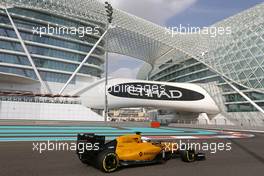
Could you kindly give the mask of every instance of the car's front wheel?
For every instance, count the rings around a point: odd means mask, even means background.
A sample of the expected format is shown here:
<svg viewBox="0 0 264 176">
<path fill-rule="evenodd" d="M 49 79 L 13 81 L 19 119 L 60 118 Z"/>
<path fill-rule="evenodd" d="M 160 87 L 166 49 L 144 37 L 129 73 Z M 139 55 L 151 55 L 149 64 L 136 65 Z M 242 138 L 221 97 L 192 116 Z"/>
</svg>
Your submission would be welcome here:
<svg viewBox="0 0 264 176">
<path fill-rule="evenodd" d="M 190 149 L 186 149 L 188 150 L 184 150 L 180 152 L 181 158 L 183 161 L 187 162 L 191 162 L 195 161 L 196 156 L 195 151 L 196 150 Z"/>
</svg>

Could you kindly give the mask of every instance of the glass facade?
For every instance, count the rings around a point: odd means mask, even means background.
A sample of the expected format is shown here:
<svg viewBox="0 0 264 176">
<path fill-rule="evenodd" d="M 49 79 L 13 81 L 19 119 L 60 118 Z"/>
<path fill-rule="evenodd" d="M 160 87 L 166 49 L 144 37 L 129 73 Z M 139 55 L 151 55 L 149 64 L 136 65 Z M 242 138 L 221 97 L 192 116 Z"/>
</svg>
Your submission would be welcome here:
<svg viewBox="0 0 264 176">
<path fill-rule="evenodd" d="M 46 12 L 22 8 L 11 8 L 9 12 L 24 41 L 27 48 L 33 60 L 41 75 L 43 80 L 51 82 L 65 83 L 97 41 L 103 32 L 105 27 L 102 23 L 94 21 L 84 21 L 80 19 L 50 14 Z M 6 14 L 3 10 L 0 10 L 0 72 L 1 72 L 14 74 L 38 80 L 12 26 Z M 100 77 L 102 73 L 102 65 L 104 62 L 104 41 L 102 41 L 78 73 L 79 74 L 96 77 Z M 41 36 L 33 31 L 33 30 L 43 26 L 47 28 L 47 24 L 51 27 L 76 28 L 82 27 L 87 28 L 96 28 L 99 32 L 96 34 L 84 34 L 80 37 L 80 33 L 71 34 L 65 33 L 43 33 Z M 75 78 L 74 80 L 70 83 L 75 83 Z"/>
<path fill-rule="evenodd" d="M 148 77 L 153 80 L 162 81 L 185 82 L 201 83 L 216 82 L 223 91 L 223 96 L 226 102 L 227 111 L 233 112 L 240 111 L 254 111 L 255 109 L 225 83 L 220 77 L 224 77 L 229 80 L 259 105 L 263 107 L 264 73 L 264 2 L 235 15 L 220 21 L 211 27 L 231 28 L 231 35 L 218 35 L 215 37 L 210 37 L 210 35 L 197 33 L 185 35 L 178 34 L 173 36 L 164 27 L 154 24 L 130 14 L 114 9 L 113 20 L 115 27 L 111 29 L 107 35 L 108 44 L 106 49 L 110 52 L 129 56 L 143 60 L 148 63 L 152 64 L 161 63 L 149 74 L 147 72 L 144 78 Z M 97 40 L 104 30 L 107 19 L 104 4 L 98 1 L 68 0 L 58 0 L 54 1 L 38 0 L 25 0 L 21 1 L 13 0 L 2 0 L 0 4 L 5 4 L 17 7 L 9 10 L 23 38 L 39 68 L 43 71 L 48 73 L 52 70 L 61 70 L 70 71 L 76 67 L 76 62 L 80 62 L 90 48 Z M 19 42 L 12 31 L 12 27 L 4 11 L 0 11 L 0 27 L 1 39 L 0 50 L 2 54 L 13 55 L 18 58 L 6 59 L 2 59 L 1 66 L 17 69 L 28 64 L 23 59 L 24 55 Z M 46 26 L 49 22 L 52 27 L 61 26 L 91 26 L 89 27 L 99 26 L 99 35 L 86 35 L 82 38 L 77 35 L 44 35 L 40 38 L 32 35 L 32 26 Z M 101 71 L 99 67 L 103 62 L 103 58 L 105 43 L 103 40 L 98 47 L 81 72 L 88 75 L 88 73 L 96 76 L 100 75 Z M 15 63 L 15 67 L 7 66 L 10 62 Z M 41 60 L 50 60 L 45 63 Z M 49 71 L 43 70 L 49 68 Z M 17 53 L 10 53 L 14 51 Z"/>
<path fill-rule="evenodd" d="M 184 41 L 182 46 L 176 46 L 182 50 L 176 50 L 170 53 L 158 61 L 161 65 L 154 65 L 149 77 L 152 80 L 162 81 L 181 82 L 203 83 L 216 82 L 216 84 L 222 91 L 222 95 L 226 109 L 226 112 L 253 112 L 258 111 L 254 106 L 245 99 L 220 77 L 224 77 L 263 109 L 264 109 L 264 24 L 264 4 L 262 3 L 245 11 L 214 24 L 212 27 L 231 27 L 231 35 L 219 35 L 214 38 L 206 35 L 195 38 L 195 36 L 190 36 L 189 41 L 178 39 L 180 41 Z M 196 42 L 193 43 L 189 42 L 192 40 Z"/>
<path fill-rule="evenodd" d="M 160 66 L 155 68 L 152 73 L 150 77 L 151 80 L 159 81 L 178 82 L 204 83 L 216 81 L 218 86 L 222 89 L 225 102 L 225 107 L 226 105 L 227 112 L 248 112 L 257 111 L 257 109 L 252 105 L 238 93 L 236 92 L 215 73 L 208 68 L 207 66 L 192 58 L 186 57 L 184 61 L 176 63 L 170 62 L 166 62 Z M 264 108 L 264 93 L 262 93 L 250 90 L 246 87 L 236 84 L 234 85 L 238 88 L 257 104 Z"/>
</svg>

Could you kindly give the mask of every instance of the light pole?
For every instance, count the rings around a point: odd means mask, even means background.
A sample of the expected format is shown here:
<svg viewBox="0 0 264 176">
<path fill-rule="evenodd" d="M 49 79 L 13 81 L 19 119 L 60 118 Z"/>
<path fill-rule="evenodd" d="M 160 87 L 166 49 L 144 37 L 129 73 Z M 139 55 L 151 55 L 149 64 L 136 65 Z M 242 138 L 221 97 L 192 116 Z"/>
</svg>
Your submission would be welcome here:
<svg viewBox="0 0 264 176">
<path fill-rule="evenodd" d="M 108 99 L 107 95 L 108 91 L 107 84 L 108 86 L 108 50 L 107 52 L 108 44 L 108 38 L 107 37 L 106 42 L 105 49 L 106 47 L 105 57 L 105 102 L 104 115 L 104 119 L 105 123 L 107 121 L 108 113 Z M 107 20 L 108 21 L 107 28 L 108 29 L 110 24 L 111 24 L 113 17 L 112 18 L 113 13 L 113 9 L 110 3 L 106 2 L 105 1 L 105 5 L 107 16 L 108 17 Z"/>
</svg>

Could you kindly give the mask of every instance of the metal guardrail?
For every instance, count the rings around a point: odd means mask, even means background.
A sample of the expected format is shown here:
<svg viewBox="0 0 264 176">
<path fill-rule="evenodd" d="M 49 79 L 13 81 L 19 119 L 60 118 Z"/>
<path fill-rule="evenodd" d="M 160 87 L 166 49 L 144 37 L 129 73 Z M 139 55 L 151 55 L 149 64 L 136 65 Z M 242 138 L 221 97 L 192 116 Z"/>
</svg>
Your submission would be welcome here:
<svg viewBox="0 0 264 176">
<path fill-rule="evenodd" d="M 211 125 L 217 126 L 238 126 L 242 128 L 245 127 L 254 127 L 263 126 L 264 128 L 264 121 L 261 123 L 256 124 L 256 121 L 248 119 L 247 120 L 235 121 L 237 122 L 233 125 L 226 119 L 216 119 L 209 121 L 205 119 L 199 120 L 186 120 L 182 119 L 184 120 L 173 120 L 169 122 L 167 122 L 167 124 L 172 123 L 179 124 L 183 124 L 200 125 L 206 125 L 213 126 Z M 165 121 L 164 123 L 166 123 Z"/>
<path fill-rule="evenodd" d="M 36 97 L 18 96 L 1 96 L 0 94 L 0 101 L 5 101 L 20 102 L 24 102 L 41 103 L 49 103 L 66 104 L 81 104 L 80 100 L 75 98 L 66 98 L 62 97 L 57 98 L 43 97 Z"/>
<path fill-rule="evenodd" d="M 171 127 L 186 128 L 196 128 L 209 129 L 226 130 L 233 130 L 244 131 L 261 132 L 261 130 L 264 134 L 264 126 L 247 126 L 229 125 L 218 125 L 212 124 L 208 125 L 204 124 L 185 124 L 175 123 L 171 123 L 167 126 Z"/>
</svg>

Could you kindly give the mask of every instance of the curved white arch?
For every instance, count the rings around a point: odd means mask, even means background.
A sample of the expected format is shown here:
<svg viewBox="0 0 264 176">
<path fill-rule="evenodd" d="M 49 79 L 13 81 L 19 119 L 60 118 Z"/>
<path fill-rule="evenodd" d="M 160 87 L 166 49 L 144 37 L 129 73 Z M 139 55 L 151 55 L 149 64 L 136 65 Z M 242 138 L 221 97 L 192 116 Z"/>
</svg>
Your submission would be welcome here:
<svg viewBox="0 0 264 176">
<path fill-rule="evenodd" d="M 214 101 L 206 91 L 201 87 L 195 84 L 187 83 L 180 83 L 162 82 L 128 79 L 114 78 L 116 79 L 110 79 L 108 83 L 108 91 L 107 95 L 109 108 L 139 107 L 151 107 L 168 109 L 172 109 L 181 112 L 195 112 L 202 113 L 215 114 L 219 113 L 219 109 Z M 79 90 L 76 94 L 80 95 L 83 105 L 91 108 L 98 109 L 104 109 L 105 101 L 105 97 L 104 80 L 99 80 L 99 81 L 90 86 L 82 89 L 86 91 Z"/>
</svg>

